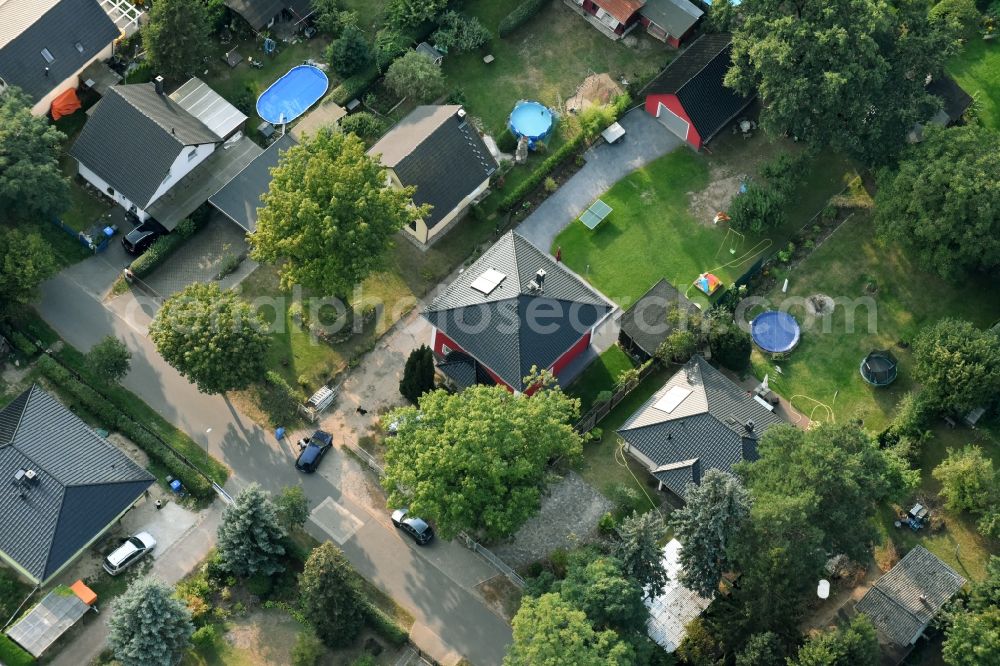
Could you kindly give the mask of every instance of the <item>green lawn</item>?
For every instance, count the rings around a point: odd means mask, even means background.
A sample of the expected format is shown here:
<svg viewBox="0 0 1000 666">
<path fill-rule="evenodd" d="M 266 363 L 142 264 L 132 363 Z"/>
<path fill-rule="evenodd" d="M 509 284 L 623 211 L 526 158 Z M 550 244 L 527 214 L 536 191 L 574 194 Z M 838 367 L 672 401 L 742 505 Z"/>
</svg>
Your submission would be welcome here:
<svg viewBox="0 0 1000 666">
<path fill-rule="evenodd" d="M 895 512 L 887 505 L 880 513 L 880 528 L 885 536 L 891 536 L 902 552 L 919 544 L 930 550 L 966 578 L 972 580 L 983 580 L 986 575 L 986 567 L 990 555 L 1000 555 L 1000 544 L 990 541 L 977 532 L 975 519 L 967 514 L 952 512 L 942 507 L 935 509 L 938 515 L 944 518 L 945 528 L 937 533 L 930 533 L 927 529 L 915 533 L 908 528 L 894 528 Z M 986 454 L 991 457 L 996 467 L 1000 467 L 1000 448 L 995 437 L 985 429 L 971 430 L 963 428 L 953 429 L 941 427 L 935 429 L 933 439 L 925 444 L 920 462 L 921 482 L 917 495 L 935 497 L 940 490 L 940 483 L 933 478 L 932 471 L 946 457 L 948 448 L 958 448 L 970 443 L 979 443 Z"/>
<path fill-rule="evenodd" d="M 581 415 L 586 413 L 592 406 L 598 394 L 604 391 L 614 391 L 619 375 L 624 371 L 635 367 L 632 360 L 618 345 L 614 345 L 605 351 L 578 376 L 566 389 L 567 394 L 581 399 Z"/>
<path fill-rule="evenodd" d="M 819 420 L 828 420 L 827 409 L 816 404 L 828 405 L 838 423 L 859 417 L 873 433 L 886 426 L 898 399 L 913 387 L 911 354 L 896 344 L 912 340 L 920 328 L 946 316 L 965 318 L 981 326 L 992 324 L 1000 314 L 1000 292 L 964 283 L 950 283 L 922 270 L 898 248 L 881 246 L 875 238 L 870 217 L 858 213 L 791 273 L 788 297 L 802 299 L 821 292 L 839 302 L 831 321 L 830 332 L 822 332 L 818 323 L 813 331 L 802 318 L 802 307 L 791 308 L 803 324 L 802 341 L 789 358 L 778 362 L 783 374 L 776 373 L 773 363 L 754 353 L 754 370 L 759 378 L 768 372 L 771 386 L 801 410 Z M 891 348 L 900 361 L 899 377 L 892 386 L 876 390 L 862 381 L 858 369 L 862 358 L 874 348 Z M 866 296 L 864 287 L 871 282 L 878 287 L 871 297 L 875 316 L 871 332 L 867 307 L 856 308 L 854 332 L 848 332 L 846 310 L 838 299 L 860 299 Z M 772 303 L 780 304 L 784 296 L 778 288 L 770 296 Z"/>
<path fill-rule="evenodd" d="M 951 61 L 947 68 L 949 72 L 958 82 L 979 103 L 980 117 L 983 125 L 1000 130 L 1000 43 L 996 40 L 988 42 L 978 38 L 966 44 L 962 53 Z"/>
<path fill-rule="evenodd" d="M 633 302 L 663 276 L 692 300 L 707 301 L 691 285 L 701 272 L 713 272 L 726 284 L 731 284 L 762 256 L 770 254 L 787 243 L 789 237 L 811 217 L 828 197 L 843 187 L 843 174 L 847 167 L 843 161 L 825 156 L 807 166 L 808 176 L 798 192 L 791 196 L 786 224 L 759 236 L 748 235 L 744 240 L 707 220 L 694 219 L 689 209 L 689 194 L 709 186 L 711 161 L 686 149 L 679 149 L 630 174 L 600 197 L 615 210 L 596 229 L 590 230 L 578 221 L 571 222 L 557 237 L 551 249 L 562 248 L 563 261 L 624 308 Z"/>
<path fill-rule="evenodd" d="M 494 36 L 492 42 L 477 52 L 447 56 L 442 67 L 450 89 L 463 91 L 470 113 L 483 119 L 487 130 L 495 134 L 502 131 L 515 102 L 521 99 L 536 99 L 558 110 L 591 73 L 607 73 L 617 81 L 623 76 L 630 81 L 650 78 L 667 64 L 673 53 L 668 47 L 637 31 L 639 45 L 633 48 L 611 41 L 561 2 L 554 0 L 528 23 L 504 39 L 496 37 L 498 23 L 517 3 L 492 0 L 466 0 L 462 12 L 478 17 Z M 485 54 L 492 54 L 496 60 L 487 66 L 482 59 Z"/>
<path fill-rule="evenodd" d="M 676 370 L 675 368 L 661 368 L 650 373 L 635 390 L 618 405 L 598 426 L 603 432 L 601 441 L 585 443 L 582 458 L 576 469 L 586 481 L 607 495 L 612 488 L 620 484 L 637 489 L 641 493 L 652 493 L 646 484 L 650 473 L 628 455 L 618 452 L 618 436 L 615 431 L 647 400 L 653 395 Z"/>
</svg>

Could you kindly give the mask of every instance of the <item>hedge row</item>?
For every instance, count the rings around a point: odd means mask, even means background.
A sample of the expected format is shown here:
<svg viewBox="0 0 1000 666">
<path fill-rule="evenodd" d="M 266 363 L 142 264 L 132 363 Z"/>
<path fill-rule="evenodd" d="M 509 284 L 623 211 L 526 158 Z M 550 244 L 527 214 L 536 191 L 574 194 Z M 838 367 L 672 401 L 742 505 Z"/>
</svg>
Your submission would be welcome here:
<svg viewBox="0 0 1000 666">
<path fill-rule="evenodd" d="M 363 71 L 345 79 L 328 95 L 328 99 L 341 106 L 346 106 L 347 103 L 353 99 L 358 98 L 371 86 L 376 82 L 381 75 L 376 67 L 372 66 Z"/>
<path fill-rule="evenodd" d="M 397 647 L 405 644 L 408 639 L 408 632 L 398 625 L 394 619 L 372 603 L 367 603 L 364 607 L 364 611 L 367 622 L 371 629 L 384 639 Z"/>
<path fill-rule="evenodd" d="M 76 379 L 69 371 L 48 355 L 42 354 L 37 362 L 39 368 L 45 376 L 62 390 L 67 392 L 80 402 L 86 410 L 103 423 L 106 427 L 119 431 L 131 440 L 151 457 L 167 468 L 171 475 L 180 480 L 190 494 L 207 500 L 215 495 L 210 482 L 189 466 L 158 438 L 121 410 L 90 387 Z"/>
<path fill-rule="evenodd" d="M 580 148 L 586 138 L 583 134 L 579 133 L 544 160 L 537 169 L 502 199 L 499 205 L 500 210 L 507 211 L 511 210 L 526 196 L 539 186 L 542 182 L 554 169 L 571 156 Z"/>
<path fill-rule="evenodd" d="M 191 237 L 200 228 L 192 219 L 185 219 L 180 222 L 172 232 L 158 239 L 140 256 L 131 263 L 130 268 L 133 274 L 140 278 L 146 277 L 176 251 L 184 241 Z"/>
<path fill-rule="evenodd" d="M 502 38 L 508 35 L 536 15 L 550 0 L 525 0 L 501 20 L 498 27 L 498 35 Z"/>
<path fill-rule="evenodd" d="M 0 634 L 0 664 L 7 666 L 31 666 L 37 662 L 32 655 L 22 649 L 4 634 Z"/>
</svg>

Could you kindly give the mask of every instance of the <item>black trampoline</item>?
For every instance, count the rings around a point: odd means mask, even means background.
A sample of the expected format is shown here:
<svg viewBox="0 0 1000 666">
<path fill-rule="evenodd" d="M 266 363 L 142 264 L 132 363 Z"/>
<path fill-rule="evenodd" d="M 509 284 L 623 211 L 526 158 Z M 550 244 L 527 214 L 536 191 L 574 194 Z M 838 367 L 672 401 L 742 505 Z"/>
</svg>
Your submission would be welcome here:
<svg viewBox="0 0 1000 666">
<path fill-rule="evenodd" d="M 866 382 L 875 386 L 887 386 L 895 380 L 897 375 L 897 360 L 889 350 L 874 350 L 863 359 L 860 366 L 860 374 Z"/>
</svg>

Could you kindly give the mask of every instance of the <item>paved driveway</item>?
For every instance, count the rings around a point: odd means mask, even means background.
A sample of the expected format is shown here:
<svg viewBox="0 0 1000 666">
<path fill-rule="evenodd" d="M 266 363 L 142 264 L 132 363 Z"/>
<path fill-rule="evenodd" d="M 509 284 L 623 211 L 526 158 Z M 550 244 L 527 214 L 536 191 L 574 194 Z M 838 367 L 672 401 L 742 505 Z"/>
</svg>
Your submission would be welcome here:
<svg viewBox="0 0 1000 666">
<path fill-rule="evenodd" d="M 586 152 L 587 163 L 515 229 L 541 250 L 548 252 L 555 238 L 562 229 L 577 218 L 590 204 L 619 180 L 635 170 L 681 146 L 683 142 L 640 107 L 629 112 L 619 121 L 626 131 L 626 135 L 619 143 L 611 145 L 601 142 Z"/>
</svg>

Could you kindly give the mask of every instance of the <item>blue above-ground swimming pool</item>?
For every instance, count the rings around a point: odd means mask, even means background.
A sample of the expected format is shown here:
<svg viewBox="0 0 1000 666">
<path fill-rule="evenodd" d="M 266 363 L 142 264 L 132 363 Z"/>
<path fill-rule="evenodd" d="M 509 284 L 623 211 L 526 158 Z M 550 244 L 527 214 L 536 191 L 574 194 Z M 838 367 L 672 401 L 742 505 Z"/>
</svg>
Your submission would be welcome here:
<svg viewBox="0 0 1000 666">
<path fill-rule="evenodd" d="M 257 113 L 264 120 L 275 125 L 290 122 L 300 116 L 323 96 L 328 88 L 329 82 L 325 73 L 318 68 L 310 65 L 300 65 L 293 68 L 272 84 L 259 97 L 256 104 Z"/>
<path fill-rule="evenodd" d="M 554 118 L 552 112 L 545 106 L 539 102 L 522 100 L 517 103 L 509 116 L 508 127 L 517 139 L 523 136 L 528 138 L 529 148 L 534 149 L 537 142 L 546 140 L 554 125 Z"/>
<path fill-rule="evenodd" d="M 800 338 L 800 327 L 795 318 L 787 312 L 777 311 L 766 311 L 755 318 L 751 323 L 751 335 L 754 343 L 762 350 L 769 353 L 781 353 L 788 352 L 795 348 Z"/>
</svg>

